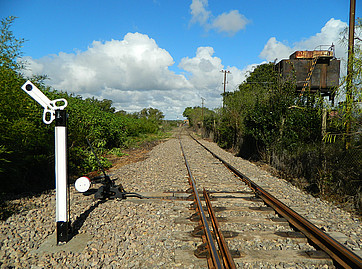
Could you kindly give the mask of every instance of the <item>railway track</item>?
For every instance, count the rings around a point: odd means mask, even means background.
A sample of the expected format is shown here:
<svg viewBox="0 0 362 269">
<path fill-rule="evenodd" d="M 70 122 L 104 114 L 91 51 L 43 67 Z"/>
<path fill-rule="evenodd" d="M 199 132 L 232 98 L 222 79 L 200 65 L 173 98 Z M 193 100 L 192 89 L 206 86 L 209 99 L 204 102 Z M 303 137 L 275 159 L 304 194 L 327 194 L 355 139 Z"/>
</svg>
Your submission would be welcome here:
<svg viewBox="0 0 362 269">
<path fill-rule="evenodd" d="M 259 186 L 250 179 L 210 150 L 196 139 L 192 137 L 199 147 L 209 152 L 216 160 L 204 165 L 218 165 L 223 164 L 227 169 L 224 174 L 233 173 L 234 177 L 228 182 L 220 180 L 219 176 L 199 176 L 195 179 L 192 172 L 193 168 L 189 163 L 201 165 L 200 161 L 193 161 L 193 156 L 187 156 L 182 143 L 182 135 L 179 139 L 182 152 L 188 172 L 190 188 L 193 193 L 191 197 L 194 201 L 192 208 L 196 209 L 197 216 L 192 218 L 197 220 L 200 225 L 196 227 L 194 234 L 200 234 L 203 242 L 195 251 L 195 256 L 207 258 L 208 268 L 234 268 L 247 265 L 263 266 L 280 262 L 302 268 L 331 268 L 335 266 L 346 268 L 362 268 L 362 259 L 319 229 L 314 225 Z M 205 206 L 202 205 L 199 191 L 203 187 L 203 200 L 205 200 Z M 206 218 L 204 206 L 210 216 Z M 198 168 L 194 168 L 195 173 L 200 172 Z M 244 246 L 244 241 L 250 246 Z M 208 223 L 212 224 L 212 231 Z M 229 246 L 234 249 L 229 251 Z M 227 237 L 226 241 L 223 234 Z M 236 263 L 232 257 L 235 257 Z"/>
<path fill-rule="evenodd" d="M 288 221 L 263 201 L 259 190 L 251 189 L 252 183 L 245 183 L 222 163 L 183 131 L 178 139 L 170 139 L 154 148 L 145 160 L 118 168 L 110 172 L 110 178 L 118 178 L 117 185 L 121 183 L 126 190 L 138 193 L 150 199 L 129 198 L 121 200 L 113 199 L 100 202 L 94 199 L 93 195 L 84 195 L 71 188 L 71 218 L 74 224 L 76 234 L 68 243 L 60 246 L 55 245 L 53 220 L 55 195 L 50 193 L 19 202 L 25 205 L 31 206 L 31 210 L 14 215 L 4 222 L 0 222 L 0 268 L 29 268 L 35 265 L 41 268 L 236 268 L 334 268 L 339 264 L 302 233 L 291 226 Z M 362 232 L 359 220 L 339 209 L 303 193 L 283 180 L 274 177 L 245 160 L 237 158 L 221 149 L 214 144 L 204 140 L 198 140 L 204 145 L 242 172 L 262 189 L 270 193 L 314 224 L 325 229 L 332 236 L 358 253 L 362 246 Z M 206 237 L 213 239 L 214 245 L 214 261 L 208 251 Z M 208 236 L 199 224 L 206 222 L 210 231 Z M 191 192 L 191 186 L 198 191 L 199 201 L 195 201 L 195 196 Z M 197 213 L 203 210 L 203 221 Z M 210 203 L 214 211 L 209 213 L 210 208 L 206 205 Z M 221 255 L 226 252 L 225 244 L 229 250 L 229 254 Z M 99 186 L 95 184 L 92 188 L 95 192 Z M 349 267 L 356 268 L 360 267 L 358 263 Z M 218 241 L 227 243 L 219 246 Z M 184 166 L 186 157 L 188 169 Z M 181 153 L 180 140 L 184 154 Z M 191 176 L 195 182 L 190 181 Z"/>
<path fill-rule="evenodd" d="M 206 190 L 203 191 L 203 196 L 205 201 L 212 225 L 213 230 L 210 229 L 203 207 L 198 190 L 186 157 L 183 148 L 182 144 L 180 139 L 180 143 L 181 149 L 183 154 L 189 177 L 189 182 L 193 195 L 194 205 L 191 207 L 194 207 L 200 219 L 199 224 L 201 225 L 194 229 L 201 231 L 201 235 L 203 242 L 203 244 L 201 248 L 201 252 L 205 252 L 205 258 L 207 258 L 209 268 L 236 268 L 236 267 L 219 225 L 212 206 L 211 203 L 210 198 Z M 214 238 L 215 237 L 218 244 L 218 248 L 217 250 Z M 200 251 L 194 253 L 200 256 Z"/>
</svg>

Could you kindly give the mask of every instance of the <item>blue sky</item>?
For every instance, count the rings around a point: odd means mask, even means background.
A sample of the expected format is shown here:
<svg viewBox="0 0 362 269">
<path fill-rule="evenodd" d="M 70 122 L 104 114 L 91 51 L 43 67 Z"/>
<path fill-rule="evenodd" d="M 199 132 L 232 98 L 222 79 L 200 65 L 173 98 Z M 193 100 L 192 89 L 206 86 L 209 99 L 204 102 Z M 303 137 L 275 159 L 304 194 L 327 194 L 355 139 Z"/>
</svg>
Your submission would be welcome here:
<svg viewBox="0 0 362 269">
<path fill-rule="evenodd" d="M 24 75 L 47 74 L 50 78 L 47 83 L 57 89 L 75 93 L 87 97 L 105 98 L 113 100 L 115 108 L 131 112 L 138 111 L 145 107 L 153 107 L 162 110 L 168 119 L 182 118 L 182 113 L 186 106 L 201 105 L 201 97 L 205 98 L 205 105 L 211 109 L 221 106 L 222 78 L 221 69 L 227 69 L 231 71 L 228 81 L 228 91 L 234 90 L 243 80 L 247 71 L 257 64 L 286 58 L 295 50 L 312 50 L 318 45 L 329 45 L 333 42 L 337 46 L 336 57 L 345 58 L 345 48 L 338 43 L 339 32 L 348 25 L 349 1 L 332 0 L 328 1 L 274 1 L 266 0 L 242 1 L 191 0 L 187 1 L 165 0 L 101 0 L 76 0 L 0 0 L 0 14 L 2 18 L 12 15 L 18 17 L 12 28 L 16 36 L 27 40 L 23 47 L 24 59 L 29 63 Z M 361 14 L 361 6 L 357 3 L 356 18 Z"/>
</svg>

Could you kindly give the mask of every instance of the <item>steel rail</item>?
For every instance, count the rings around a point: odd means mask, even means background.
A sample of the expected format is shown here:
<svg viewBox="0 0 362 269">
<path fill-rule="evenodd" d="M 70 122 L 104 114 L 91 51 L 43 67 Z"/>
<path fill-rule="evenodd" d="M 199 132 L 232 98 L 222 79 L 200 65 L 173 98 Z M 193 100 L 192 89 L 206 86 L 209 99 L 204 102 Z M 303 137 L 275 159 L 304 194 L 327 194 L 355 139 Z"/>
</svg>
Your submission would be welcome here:
<svg viewBox="0 0 362 269">
<path fill-rule="evenodd" d="M 325 252 L 335 261 L 344 268 L 362 268 L 362 259 L 354 253 L 318 228 L 313 224 L 300 215 L 262 188 L 255 183 L 245 175 L 214 153 L 192 136 L 190 135 L 194 140 L 220 161 L 243 181 L 261 198 L 279 214 L 288 220 L 294 227 L 300 231 L 309 239 Z"/>
<path fill-rule="evenodd" d="M 237 267 L 236 266 L 230 252 L 227 244 L 222 233 L 221 229 L 216 217 L 215 213 L 211 204 L 211 201 L 208 192 L 207 192 L 204 187 L 203 194 L 207 207 L 208 212 L 210 217 L 213 228 L 214 233 L 217 240 L 225 268 L 230 269 L 234 269 Z"/>
<path fill-rule="evenodd" d="M 193 190 L 194 195 L 201 221 L 204 228 L 206 238 L 209 249 L 212 264 L 210 264 L 210 259 L 208 259 L 209 268 L 223 268 L 214 242 L 213 239 L 212 234 L 209 227 L 205 213 L 203 209 L 199 195 L 197 190 L 195 181 L 193 177 L 187 160 L 184 151 L 181 141 L 181 139 L 179 139 L 181 150 L 184 157 L 185 165 L 186 165 L 189 177 L 189 182 Z"/>
</svg>

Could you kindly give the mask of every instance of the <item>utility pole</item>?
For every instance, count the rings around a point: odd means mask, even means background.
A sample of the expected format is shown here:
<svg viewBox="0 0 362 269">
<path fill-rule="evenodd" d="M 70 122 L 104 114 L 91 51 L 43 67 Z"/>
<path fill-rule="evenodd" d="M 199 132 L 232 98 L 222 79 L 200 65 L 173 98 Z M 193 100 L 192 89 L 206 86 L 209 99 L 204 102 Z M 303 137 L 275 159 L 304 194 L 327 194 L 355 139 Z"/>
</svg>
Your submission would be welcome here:
<svg viewBox="0 0 362 269">
<path fill-rule="evenodd" d="M 224 101 L 226 89 L 227 79 L 227 73 L 229 74 L 232 72 L 225 70 L 221 70 L 220 72 L 224 73 L 224 83 L 223 81 L 224 87 L 223 102 L 223 108 L 224 106 Z"/>
<path fill-rule="evenodd" d="M 203 128 L 204 122 L 204 100 L 206 100 L 202 97 L 201 96 L 202 102 L 202 124 L 201 124 Z"/>
<path fill-rule="evenodd" d="M 346 112 L 347 116 L 346 131 L 346 149 L 350 148 L 350 139 L 349 134 L 351 131 L 351 120 L 353 100 L 353 92 L 352 88 L 353 80 L 353 70 L 354 48 L 354 41 L 355 19 L 355 12 L 356 0 L 350 0 L 350 4 L 349 25 L 349 30 L 348 53 L 347 74 L 346 97 Z"/>
</svg>

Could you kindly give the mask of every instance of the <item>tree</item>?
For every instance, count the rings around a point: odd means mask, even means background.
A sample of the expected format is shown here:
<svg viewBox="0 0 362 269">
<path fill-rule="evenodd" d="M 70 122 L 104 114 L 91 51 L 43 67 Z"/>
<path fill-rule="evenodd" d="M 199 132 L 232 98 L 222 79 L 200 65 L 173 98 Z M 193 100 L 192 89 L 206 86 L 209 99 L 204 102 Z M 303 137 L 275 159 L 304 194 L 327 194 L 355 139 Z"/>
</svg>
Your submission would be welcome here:
<svg viewBox="0 0 362 269">
<path fill-rule="evenodd" d="M 53 138 L 50 128 L 42 123 L 42 114 L 41 107 L 25 93 L 20 89 L 26 80 L 20 72 L 23 65 L 19 59 L 22 54 L 21 49 L 24 40 L 16 38 L 10 29 L 16 17 L 9 17 L 1 20 L 0 39 L 0 124 L 0 156 L 0 166 L 1 185 L 4 190 L 15 189 L 21 187 L 26 190 L 30 185 L 37 185 L 41 179 L 49 175 L 49 163 L 50 157 L 53 152 L 51 147 Z M 39 86 L 38 82 L 32 80 Z"/>
<path fill-rule="evenodd" d="M 190 126 L 195 126 L 200 123 L 201 125 L 202 119 L 202 109 L 200 106 L 196 106 L 192 108 L 190 107 L 185 108 L 184 113 L 183 111 L 183 116 L 188 118 Z"/>
<path fill-rule="evenodd" d="M 116 114 L 114 115 L 125 116 L 127 115 L 127 112 L 124 110 L 120 110 L 114 113 Z"/>
<path fill-rule="evenodd" d="M 19 70 L 23 67 L 22 63 L 17 61 L 22 54 L 21 48 L 23 43 L 25 42 L 24 39 L 19 39 L 15 37 L 10 29 L 16 17 L 10 16 L 1 20 L 0 48 L 0 67 L 9 69 L 14 70 Z"/>
<path fill-rule="evenodd" d="M 149 108 L 145 108 L 140 111 L 140 118 L 145 118 L 151 120 L 155 120 L 157 122 L 161 121 L 164 117 L 164 116 L 163 112 L 157 109 L 151 107 Z"/>
<path fill-rule="evenodd" d="M 112 106 L 113 101 L 108 99 L 99 100 L 94 97 L 90 98 L 87 98 L 86 101 L 92 103 L 90 104 L 95 105 L 99 107 L 102 111 L 114 113 L 115 112 L 115 108 L 113 107 Z"/>
<path fill-rule="evenodd" d="M 295 83 L 292 81 L 280 81 L 273 63 L 258 65 L 249 75 L 245 81 L 239 85 L 239 89 L 233 92 L 229 92 L 225 94 L 224 108 L 219 110 L 218 133 L 219 144 L 226 147 L 242 148 L 243 157 L 247 157 L 260 158 L 257 156 L 263 156 L 267 158 L 274 152 L 285 149 L 292 150 L 298 144 L 306 142 L 317 141 L 321 139 L 320 120 L 319 110 L 321 103 L 318 95 L 311 95 L 306 97 L 301 103 L 295 90 Z M 295 109 L 297 102 L 299 102 L 299 107 Z"/>
<path fill-rule="evenodd" d="M 342 139 L 346 141 L 351 141 L 351 136 L 360 136 L 362 120 L 362 89 L 361 91 L 362 83 L 362 18 L 357 18 L 355 26 L 355 30 L 354 51 L 352 55 L 352 66 L 353 72 L 351 73 L 352 79 L 347 81 L 347 77 L 343 77 L 343 82 L 340 87 L 336 90 L 337 94 L 343 101 L 339 103 L 337 107 L 331 107 L 328 109 L 334 113 L 337 116 L 331 117 L 329 124 L 329 130 L 323 139 L 327 142 L 335 142 L 338 140 Z M 340 43 L 347 47 L 348 45 L 348 26 L 340 34 Z M 346 142 L 346 146 L 349 147 L 350 142 Z M 348 84 L 352 81 L 351 85 Z"/>
<path fill-rule="evenodd" d="M 193 111 L 192 107 L 189 107 L 185 108 L 185 109 L 183 113 L 183 116 L 189 119 L 190 121 L 190 117 L 192 113 L 192 109 Z"/>
</svg>

